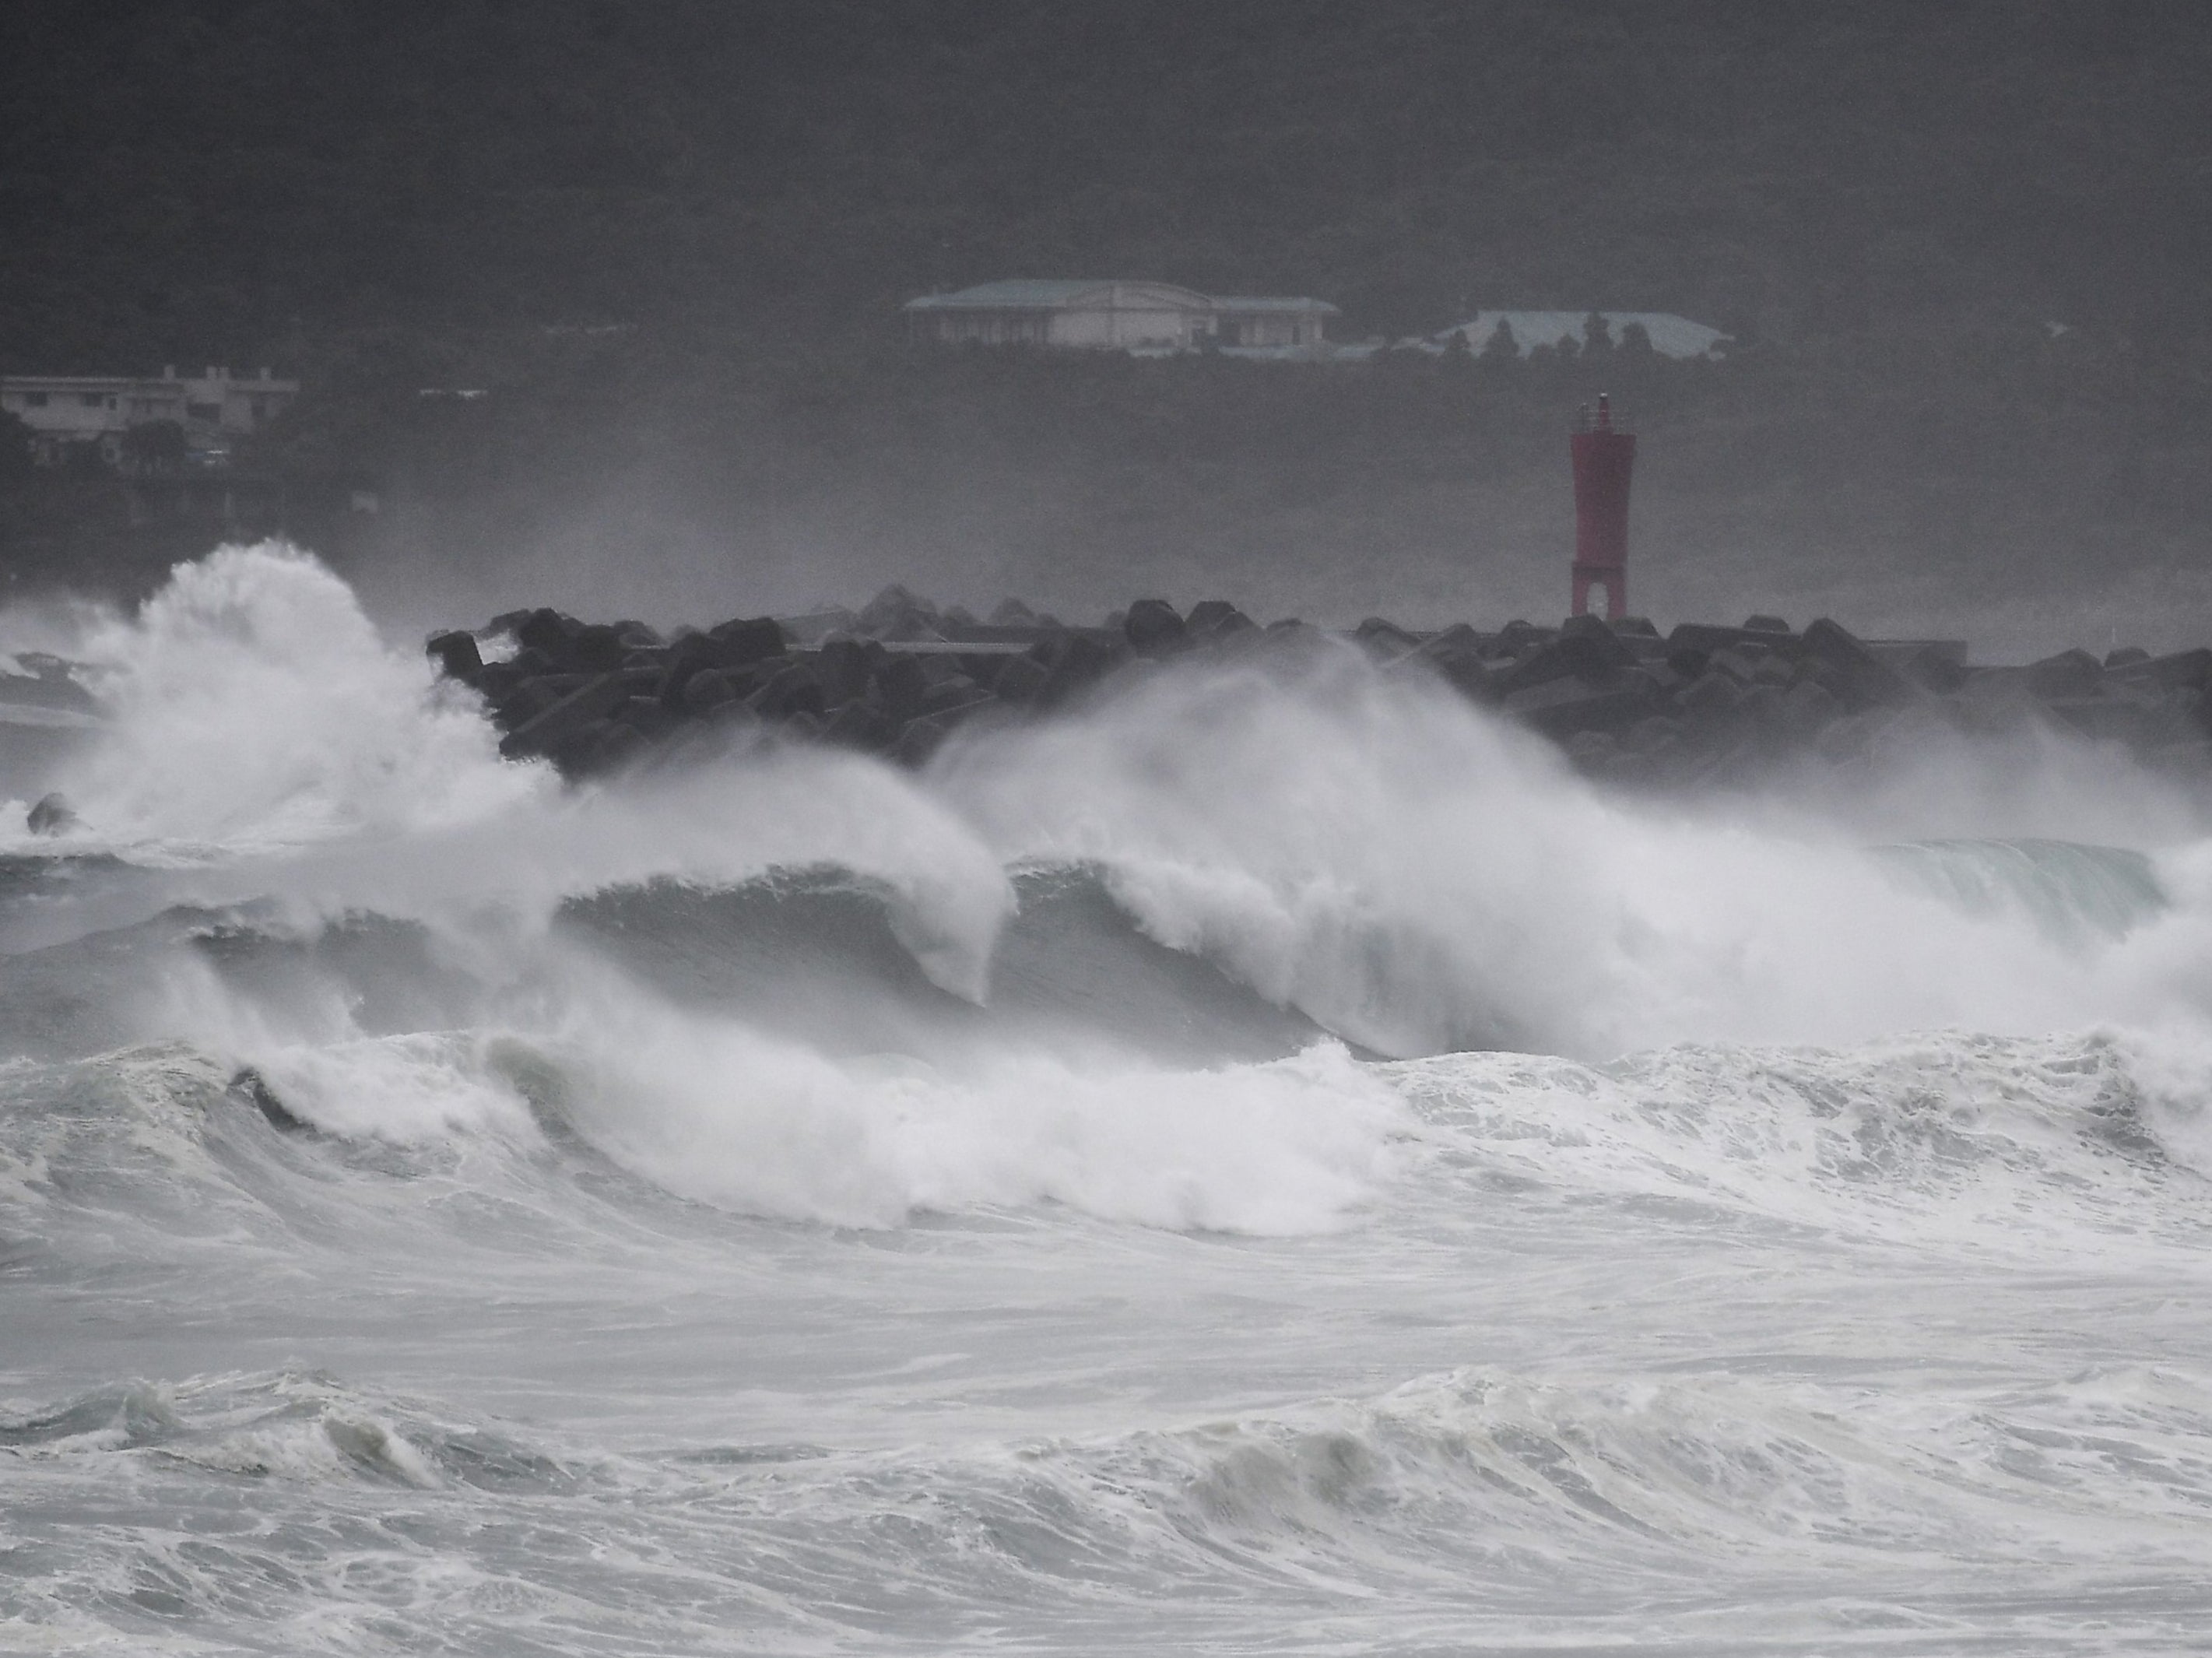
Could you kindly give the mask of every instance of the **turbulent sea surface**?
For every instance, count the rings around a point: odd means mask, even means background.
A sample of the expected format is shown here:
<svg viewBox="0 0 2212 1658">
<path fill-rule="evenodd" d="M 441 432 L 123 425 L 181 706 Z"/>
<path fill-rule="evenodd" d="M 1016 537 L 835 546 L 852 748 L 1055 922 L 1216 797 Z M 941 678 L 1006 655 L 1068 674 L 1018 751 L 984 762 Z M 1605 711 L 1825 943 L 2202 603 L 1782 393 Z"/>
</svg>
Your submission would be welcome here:
<svg viewBox="0 0 2212 1658">
<path fill-rule="evenodd" d="M 970 733 L 919 776 L 823 751 L 765 748 L 579 790 L 499 757 L 480 708 L 375 630 L 319 565 L 271 548 L 223 551 L 77 642 L 105 721 L 11 754 L 0 793 L 66 790 L 81 825 L 0 850 L 0 1651 L 213 1654 L 2166 1652 L 2201 1646 L 2212 1623 L 2212 847 L 2197 805 L 2110 756 L 2046 739 L 1899 755 L 1848 781 L 1697 809 L 1613 799 L 1450 697 L 1324 652 L 1302 669 L 1162 671 L 1030 730 Z"/>
</svg>

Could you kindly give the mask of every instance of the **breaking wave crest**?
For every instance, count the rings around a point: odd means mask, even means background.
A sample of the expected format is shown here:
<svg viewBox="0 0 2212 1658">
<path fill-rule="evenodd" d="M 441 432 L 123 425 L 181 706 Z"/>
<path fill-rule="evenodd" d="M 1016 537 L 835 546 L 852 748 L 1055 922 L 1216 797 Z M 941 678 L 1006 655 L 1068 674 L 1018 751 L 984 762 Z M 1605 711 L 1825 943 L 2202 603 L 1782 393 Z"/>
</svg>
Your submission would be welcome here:
<svg viewBox="0 0 2212 1658">
<path fill-rule="evenodd" d="M 500 762 L 478 708 L 378 638 L 341 582 L 306 556 L 270 547 L 224 550 L 88 645 L 111 720 L 74 762 L 85 826 L 74 840 L 16 847 L 0 921 L 17 953 L 1 1016 L 18 1050 L 59 1059 L 170 1038 L 258 1077 L 288 1111 L 329 1133 L 403 1143 L 448 1133 L 537 1133 L 550 1113 L 626 1163 L 689 1195 L 767 1213 L 878 1224 L 946 1206 L 1054 1200 L 1157 1224 L 1271 1230 L 1331 1223 L 1377 1189 L 1402 1126 L 1370 1070 L 1352 1059 L 1506 1049 L 1592 1060 L 1681 1043 L 1851 1043 L 1902 1031 L 2152 1028 L 2183 1046 L 2206 1029 L 2212 913 L 2203 843 L 2147 851 L 2038 841 L 1861 843 L 1813 823 L 1731 822 L 1604 793 L 1571 776 L 1543 746 L 1428 687 L 1379 677 L 1352 652 L 1317 651 L 1304 665 L 1156 671 L 1059 720 L 957 741 L 921 776 L 836 752 L 775 747 L 683 772 L 564 791 L 541 768 Z"/>
<path fill-rule="evenodd" d="M 104 711 L 58 758 L 78 826 L 0 845 L 0 1252 L 10 1355 L 0 1413 L 0 1646 L 271 1651 L 1453 1650 L 1469 1645 L 1936 1652 L 2176 1649 L 2207 1622 L 2212 1373 L 2198 1319 L 2212 1227 L 2212 848 L 2190 802 L 2091 745 L 1977 754 L 1808 799 L 1666 802 L 1594 787 L 1528 736 L 1331 645 L 1261 667 L 1139 669 L 1046 723 L 959 734 L 918 773 L 820 747 L 774 745 L 577 787 L 499 758 L 480 708 L 377 635 L 340 581 L 301 554 L 228 549 L 80 647 Z"/>
</svg>

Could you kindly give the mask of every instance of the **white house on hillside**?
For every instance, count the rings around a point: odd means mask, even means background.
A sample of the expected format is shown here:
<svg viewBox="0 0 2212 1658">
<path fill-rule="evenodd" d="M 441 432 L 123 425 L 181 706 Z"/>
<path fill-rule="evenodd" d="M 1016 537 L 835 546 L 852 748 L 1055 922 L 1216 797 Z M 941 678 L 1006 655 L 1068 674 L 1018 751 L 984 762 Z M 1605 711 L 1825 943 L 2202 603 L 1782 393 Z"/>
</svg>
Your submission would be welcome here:
<svg viewBox="0 0 2212 1658">
<path fill-rule="evenodd" d="M 1588 312 L 1554 310 L 1483 310 L 1471 319 L 1432 336 L 1434 344 L 1449 347 L 1455 337 L 1464 337 L 1469 348 L 1479 353 L 1489 343 L 1501 322 L 1508 327 L 1522 357 L 1539 347 L 1550 347 L 1568 337 L 1583 345 Z M 1672 313 L 1615 311 L 1599 311 L 1616 345 L 1631 325 L 1640 325 L 1658 355 L 1678 359 L 1719 355 L 1732 337 L 1709 326 Z"/>
<path fill-rule="evenodd" d="M 947 342 L 1115 349 L 1150 353 L 1188 350 L 1210 343 L 1231 349 L 1269 349 L 1321 346 L 1326 319 L 1338 309 L 1323 301 L 1303 297 L 1213 296 L 1163 282 L 1091 280 L 1007 280 L 915 299 L 903 307 L 915 336 Z"/>
<path fill-rule="evenodd" d="M 179 378 L 173 366 L 158 377 L 14 375 L 0 377 L 0 410 L 23 420 L 33 430 L 34 456 L 40 465 L 58 465 L 79 446 L 92 446 L 111 467 L 122 460 L 125 434 L 133 428 L 162 422 L 173 422 L 184 433 L 187 452 L 204 465 L 223 465 L 234 439 L 258 430 L 298 396 L 299 382 L 275 379 L 265 367 L 252 379 L 235 377 L 226 368 L 211 366 L 202 377 Z"/>
</svg>

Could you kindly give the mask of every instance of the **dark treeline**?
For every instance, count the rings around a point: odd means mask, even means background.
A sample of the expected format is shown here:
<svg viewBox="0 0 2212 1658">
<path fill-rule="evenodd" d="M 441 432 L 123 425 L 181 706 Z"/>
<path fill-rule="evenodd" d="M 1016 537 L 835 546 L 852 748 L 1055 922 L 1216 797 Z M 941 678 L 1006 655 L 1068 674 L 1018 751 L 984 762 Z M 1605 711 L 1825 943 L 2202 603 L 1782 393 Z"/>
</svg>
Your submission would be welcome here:
<svg viewBox="0 0 2212 1658">
<path fill-rule="evenodd" d="M 2201 112 L 2212 82 L 2212 15 L 2194 3 L 1762 4 L 1288 0 L 1069 6 L 1042 0 L 658 0 L 531 4 L 156 0 L 94 8 L 25 0 L 0 16 L 0 366 L 64 372 L 270 362 L 311 390 L 254 464 L 379 482 L 384 514 L 328 533 L 368 564 L 411 546 L 474 566 L 611 537 L 626 548 L 633 603 L 689 601 L 687 583 L 743 575 L 775 598 L 810 578 L 842 595 L 902 574 L 972 602 L 996 585 L 1065 604 L 1218 574 L 1244 603 L 1324 610 L 1534 604 L 1556 585 L 1559 429 L 1599 384 L 1621 396 L 1648 435 L 1638 511 L 1654 608 L 1863 592 L 1881 617 L 1987 596 L 1986 574 L 2105 587 L 2202 565 L 2212 483 L 2212 221 Z M 913 293 L 1010 274 L 1147 276 L 1220 290 L 1313 293 L 1343 306 L 1340 338 L 1433 331 L 1485 305 L 1678 310 L 1737 337 L 1725 365 L 1385 359 L 1322 369 L 924 353 L 902 342 L 896 306 Z M 11 574 L 85 560 L 11 485 Z"/>
</svg>

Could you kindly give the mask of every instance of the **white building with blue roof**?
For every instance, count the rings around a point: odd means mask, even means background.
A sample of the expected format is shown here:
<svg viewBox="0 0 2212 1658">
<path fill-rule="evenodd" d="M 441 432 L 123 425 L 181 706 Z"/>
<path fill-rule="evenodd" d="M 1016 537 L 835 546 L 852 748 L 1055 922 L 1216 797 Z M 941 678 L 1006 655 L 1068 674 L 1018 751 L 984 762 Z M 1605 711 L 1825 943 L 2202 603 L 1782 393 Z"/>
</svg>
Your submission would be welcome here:
<svg viewBox="0 0 2212 1658">
<path fill-rule="evenodd" d="M 903 307 L 915 336 L 951 343 L 1033 345 L 1159 353 L 1199 349 L 1209 343 L 1236 350 L 1316 348 L 1322 346 L 1326 318 L 1338 314 L 1336 307 L 1312 298 L 1241 295 L 1212 296 L 1168 283 L 1135 281 L 1070 280 L 1005 280 L 915 299 Z"/>
</svg>

